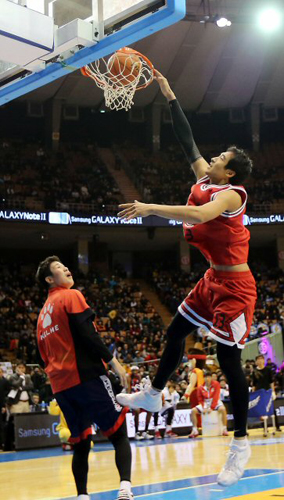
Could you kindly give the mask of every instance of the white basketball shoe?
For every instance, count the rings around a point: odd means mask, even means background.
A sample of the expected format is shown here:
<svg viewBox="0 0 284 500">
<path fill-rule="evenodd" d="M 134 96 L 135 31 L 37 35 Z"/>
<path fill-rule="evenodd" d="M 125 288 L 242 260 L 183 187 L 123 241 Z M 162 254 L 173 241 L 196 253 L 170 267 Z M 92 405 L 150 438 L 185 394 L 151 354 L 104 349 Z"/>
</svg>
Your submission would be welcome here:
<svg viewBox="0 0 284 500">
<path fill-rule="evenodd" d="M 128 491 L 129 490 L 120 489 L 118 493 L 117 500 L 134 500 L 134 496 L 133 496 L 132 492 Z"/>
<path fill-rule="evenodd" d="M 229 452 L 227 460 L 223 468 L 217 478 L 218 485 L 226 486 L 230 486 L 236 483 L 243 475 L 245 467 L 251 455 L 251 450 L 249 442 L 247 438 L 242 440 L 233 439 L 231 443 Z"/>
<path fill-rule="evenodd" d="M 118 403 L 123 406 L 126 406 L 132 409 L 143 409 L 147 411 L 155 413 L 160 411 L 162 407 L 162 393 L 157 391 L 150 386 L 147 386 L 142 390 L 136 393 L 131 394 L 121 393 L 116 396 Z"/>
</svg>

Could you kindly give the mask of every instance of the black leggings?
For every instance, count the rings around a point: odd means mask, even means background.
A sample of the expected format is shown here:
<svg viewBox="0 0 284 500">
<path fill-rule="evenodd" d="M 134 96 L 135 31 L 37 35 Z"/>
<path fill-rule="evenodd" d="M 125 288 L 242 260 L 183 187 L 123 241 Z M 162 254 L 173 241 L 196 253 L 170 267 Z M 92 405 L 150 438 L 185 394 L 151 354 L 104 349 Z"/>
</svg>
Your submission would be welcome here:
<svg viewBox="0 0 284 500">
<path fill-rule="evenodd" d="M 127 434 L 126 422 L 124 421 L 117 431 L 108 438 L 113 445 L 115 450 L 115 461 L 120 476 L 120 480 L 131 481 L 131 449 Z M 72 463 L 72 469 L 78 494 L 79 495 L 87 494 L 88 459 L 90 448 L 90 435 L 88 438 L 74 445 L 74 451 Z"/>
<path fill-rule="evenodd" d="M 244 371 L 243 371 L 241 363 L 241 352 L 243 351 L 236 346 L 231 347 L 219 342 L 217 344 L 217 357 L 221 368 L 227 379 L 229 387 L 230 397 L 234 419 L 234 437 L 243 437 L 248 433 L 246 432 L 248 412 L 249 396 L 248 386 Z"/>
<path fill-rule="evenodd" d="M 90 435 L 87 438 L 74 445 L 74 450 L 72 462 L 72 470 L 74 477 L 78 494 L 79 495 L 87 494 L 87 487 L 88 465 L 88 459 L 90 448 Z"/>
<path fill-rule="evenodd" d="M 248 388 L 245 376 L 241 364 L 241 350 L 236 346 L 228 346 L 219 342 L 217 344 L 217 355 L 220 366 L 228 381 L 235 425 L 235 437 L 244 437 L 246 433 L 248 406 Z M 184 353 L 186 337 L 196 329 L 196 326 L 183 317 L 178 311 L 167 329 L 167 343 L 160 362 L 157 373 L 153 382 L 153 387 L 162 390 L 181 362 Z"/>
<path fill-rule="evenodd" d="M 165 417 L 166 417 L 166 425 L 171 425 L 172 423 L 175 411 L 176 410 L 172 407 L 170 407 L 164 412 L 162 416 Z M 159 416 L 159 412 L 155 412 L 157 413 L 154 413 L 154 426 L 157 427 L 158 423 Z"/>
<path fill-rule="evenodd" d="M 167 342 L 159 364 L 158 370 L 152 384 L 154 388 L 161 390 L 164 388 L 167 382 L 180 364 L 184 354 L 186 337 L 196 329 L 196 326 L 191 323 L 187 320 L 178 312 L 177 312 L 167 330 L 166 336 L 167 338 Z"/>
<path fill-rule="evenodd" d="M 131 481 L 131 470 L 132 456 L 131 449 L 127 433 L 126 419 L 117 431 L 108 438 L 112 444 L 115 450 L 115 458 L 116 466 L 118 470 L 120 477 L 120 481 Z"/>
</svg>

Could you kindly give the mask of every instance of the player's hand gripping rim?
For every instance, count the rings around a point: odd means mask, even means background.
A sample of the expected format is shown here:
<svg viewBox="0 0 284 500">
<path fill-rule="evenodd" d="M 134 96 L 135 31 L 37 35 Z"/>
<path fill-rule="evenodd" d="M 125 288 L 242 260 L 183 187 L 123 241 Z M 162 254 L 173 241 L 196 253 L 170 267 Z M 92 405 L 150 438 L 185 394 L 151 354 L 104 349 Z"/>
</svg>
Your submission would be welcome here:
<svg viewBox="0 0 284 500">
<path fill-rule="evenodd" d="M 168 81 L 159 71 L 155 69 L 154 72 L 154 79 L 156 80 L 160 87 L 160 89 L 162 93 L 166 98 L 169 101 L 173 100 L 176 98 L 174 93 L 171 88 Z"/>
<path fill-rule="evenodd" d="M 118 213 L 118 217 L 122 219 L 126 219 L 128 221 L 139 216 L 144 217 L 146 217 L 152 214 L 152 205 L 150 204 L 143 203 L 136 200 L 135 201 L 131 203 L 121 204 L 120 203 L 119 208 L 123 210 Z"/>
</svg>

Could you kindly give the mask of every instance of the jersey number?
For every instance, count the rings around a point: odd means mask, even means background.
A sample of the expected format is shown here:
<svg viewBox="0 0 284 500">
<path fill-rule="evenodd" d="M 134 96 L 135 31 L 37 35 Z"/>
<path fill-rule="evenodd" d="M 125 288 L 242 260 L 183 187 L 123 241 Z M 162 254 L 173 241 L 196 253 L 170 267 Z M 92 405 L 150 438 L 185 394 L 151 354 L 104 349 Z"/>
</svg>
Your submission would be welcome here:
<svg viewBox="0 0 284 500">
<path fill-rule="evenodd" d="M 223 313 L 219 313 L 221 314 L 218 314 L 216 323 L 213 325 L 217 328 L 221 330 L 224 330 L 225 328 L 226 315 Z"/>
<path fill-rule="evenodd" d="M 186 227 L 185 236 L 186 241 L 190 242 L 191 241 L 193 240 L 193 235 L 191 230 L 187 228 Z"/>
</svg>

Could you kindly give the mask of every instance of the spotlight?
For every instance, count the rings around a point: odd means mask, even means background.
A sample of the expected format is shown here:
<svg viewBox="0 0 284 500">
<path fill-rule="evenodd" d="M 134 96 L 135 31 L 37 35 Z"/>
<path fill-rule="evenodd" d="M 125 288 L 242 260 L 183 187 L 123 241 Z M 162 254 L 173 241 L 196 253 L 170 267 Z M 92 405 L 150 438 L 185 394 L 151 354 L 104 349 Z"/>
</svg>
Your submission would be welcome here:
<svg viewBox="0 0 284 500">
<path fill-rule="evenodd" d="M 232 23 L 227 18 L 223 17 L 218 17 L 216 21 L 217 26 L 221 28 L 227 27 L 231 26 Z"/>
<path fill-rule="evenodd" d="M 263 31 L 270 32 L 277 30 L 280 27 L 282 19 L 280 12 L 274 9 L 266 9 L 259 14 L 258 19 L 258 24 L 259 26 Z"/>
</svg>

